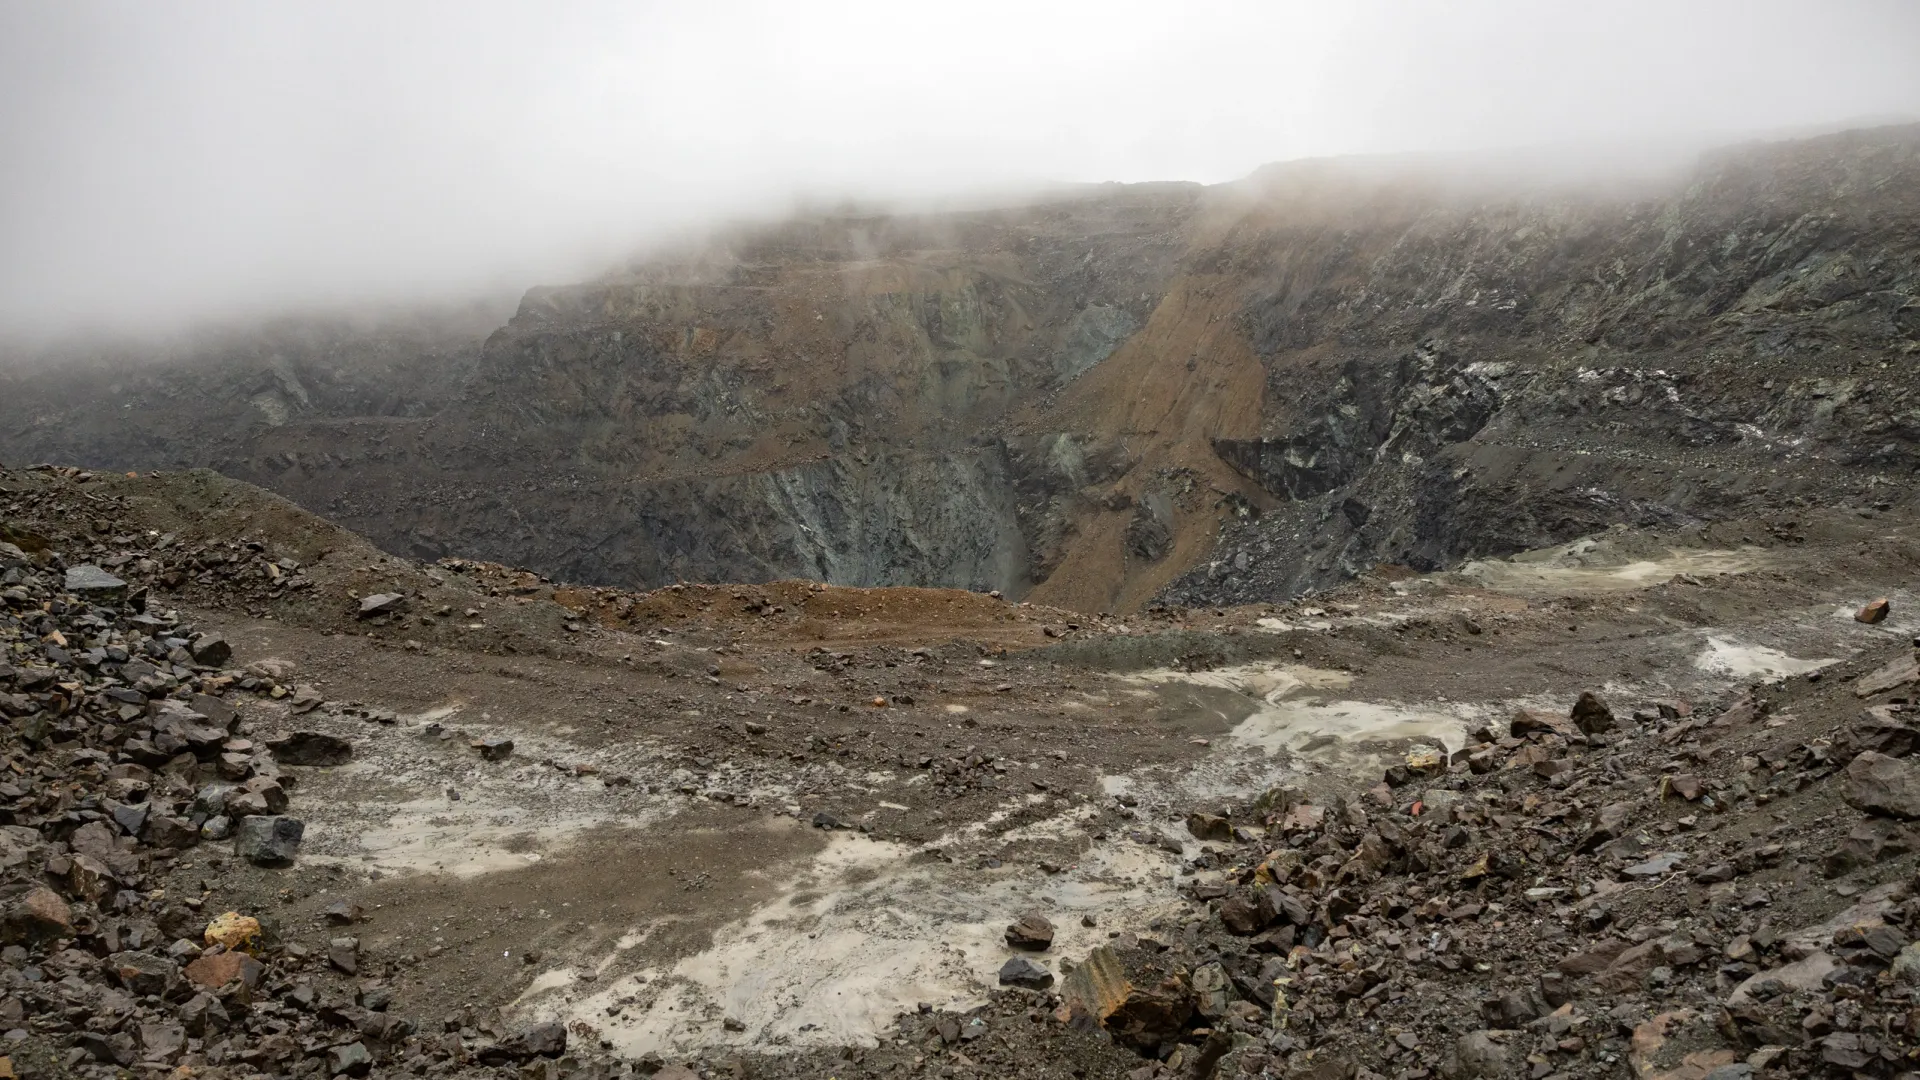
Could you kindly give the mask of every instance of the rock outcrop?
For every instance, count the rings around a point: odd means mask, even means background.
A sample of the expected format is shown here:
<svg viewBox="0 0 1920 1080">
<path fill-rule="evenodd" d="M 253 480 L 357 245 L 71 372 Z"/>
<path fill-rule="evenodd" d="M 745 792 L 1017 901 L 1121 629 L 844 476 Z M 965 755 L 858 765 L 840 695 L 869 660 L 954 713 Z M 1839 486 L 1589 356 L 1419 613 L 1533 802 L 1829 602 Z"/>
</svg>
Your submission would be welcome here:
<svg viewBox="0 0 1920 1080">
<path fill-rule="evenodd" d="M 1866 506 L 1906 497 L 1896 479 L 1920 460 L 1920 406 L 1908 368 L 1920 331 L 1920 127 L 1895 127 L 1720 151 L 1666 185 L 1535 187 L 1440 178 L 1420 163 L 1308 162 L 1270 167 L 1235 185 L 1107 185 L 1018 207 L 922 216 L 823 216 L 735 233 L 697 250 L 646 260 L 595 282 L 529 291 L 511 320 L 482 339 L 474 318 L 301 350 L 225 345 L 204 362 L 186 348 L 130 375 L 15 374 L 0 455 L 139 469 L 205 466 L 267 486 L 406 555 L 476 554 L 585 582 L 646 586 L 681 580 L 762 581 L 796 575 L 847 584 L 964 585 L 1093 611 L 1134 609 L 1160 596 L 1197 604 L 1272 599 L 1323 588 L 1386 563 L 1427 569 L 1548 544 L 1618 523 L 1681 525 L 1802 505 Z"/>
</svg>

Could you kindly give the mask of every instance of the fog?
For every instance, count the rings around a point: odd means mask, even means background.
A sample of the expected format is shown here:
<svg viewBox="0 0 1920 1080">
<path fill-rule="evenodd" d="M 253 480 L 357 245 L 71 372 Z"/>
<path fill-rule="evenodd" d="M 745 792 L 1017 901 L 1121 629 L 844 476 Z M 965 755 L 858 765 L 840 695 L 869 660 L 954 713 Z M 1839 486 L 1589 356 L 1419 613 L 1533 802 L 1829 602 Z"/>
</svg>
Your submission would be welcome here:
<svg viewBox="0 0 1920 1080">
<path fill-rule="evenodd" d="M 1270 161 L 1331 155 L 1636 144 L 1668 146 L 1920 116 L 1920 5 L 1907 0 L 1529 0 L 1234 2 L 975 0 L 965 4 L 734 2 L 166 3 L 0 2 L 0 334 L 153 328 L 295 308 L 492 293 L 577 277 L 664 238 L 742 215 L 772 216 L 802 200 L 942 200 L 1061 182 L 1161 179 L 1228 181 Z"/>
</svg>

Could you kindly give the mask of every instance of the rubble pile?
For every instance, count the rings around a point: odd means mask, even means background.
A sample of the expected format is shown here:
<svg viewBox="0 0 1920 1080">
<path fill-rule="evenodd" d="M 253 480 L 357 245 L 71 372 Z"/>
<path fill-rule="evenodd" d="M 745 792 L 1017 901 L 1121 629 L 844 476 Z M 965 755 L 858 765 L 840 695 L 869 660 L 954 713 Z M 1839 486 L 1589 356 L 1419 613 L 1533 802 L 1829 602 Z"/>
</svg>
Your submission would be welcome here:
<svg viewBox="0 0 1920 1080">
<path fill-rule="evenodd" d="M 150 557 L 119 549 L 94 562 L 73 563 L 40 542 L 35 552 L 0 542 L 0 711 L 8 719 L 0 739 L 0 1054 L 0 1074 L 120 1075 L 120 1069 L 187 1067 L 193 1075 L 283 1073 L 364 1076 L 383 1062 L 425 1069 L 556 1060 L 567 1046 L 560 1025 L 477 1029 L 471 1017 L 423 1027 L 388 1011 L 391 994 L 358 955 L 355 938 L 339 936 L 325 955 L 280 941 L 269 920 L 210 908 L 202 895 L 175 895 L 161 885 L 180 853 L 203 843 L 230 846 L 233 857 L 264 868 L 295 864 L 304 829 L 292 803 L 299 769 L 340 765 L 352 756 L 349 741 L 313 732 L 256 731 L 249 717 L 264 702 L 303 703 L 303 692 L 284 685 L 284 664 L 231 668 L 232 649 L 217 629 L 184 622 L 115 572 L 150 578 L 193 571 L 205 582 L 254 567 L 243 545 L 190 555 L 183 570 L 162 570 Z M 359 912 L 338 915 L 343 934 Z"/>
<path fill-rule="evenodd" d="M 965 1032 L 1032 1013 L 1140 1055 L 1131 1078 L 1247 1076 L 1396 1080 L 1620 1076 L 1690 1080 L 1817 1076 L 1910 1076 L 1920 1057 L 1920 884 L 1911 855 L 1920 845 L 1910 823 L 1920 819 L 1920 715 L 1906 696 L 1920 680 L 1914 655 L 1905 651 L 1850 681 L 1821 674 L 1745 694 L 1710 711 L 1667 700 L 1618 717 L 1597 694 L 1582 694 L 1567 715 L 1523 712 L 1454 751 L 1417 745 L 1369 791 L 1315 802 L 1300 790 L 1272 789 L 1250 805 L 1195 811 L 1185 825 L 1202 852 L 1188 862 L 1192 919 L 1143 934 L 1115 932 L 1110 943 L 1051 972 L 1022 956 L 1008 962 L 997 1002 L 948 1024 L 905 1022 L 904 1037 L 934 1055 L 966 1054 Z M 1854 716 L 1822 725 L 1813 715 Z"/>
</svg>

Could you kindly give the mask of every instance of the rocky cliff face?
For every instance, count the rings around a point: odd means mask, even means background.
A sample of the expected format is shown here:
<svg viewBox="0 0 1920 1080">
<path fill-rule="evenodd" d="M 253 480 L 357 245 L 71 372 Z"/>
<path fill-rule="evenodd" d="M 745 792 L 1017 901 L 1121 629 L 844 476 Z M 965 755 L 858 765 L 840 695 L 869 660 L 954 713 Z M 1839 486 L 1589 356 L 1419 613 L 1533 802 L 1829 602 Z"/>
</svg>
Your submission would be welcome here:
<svg viewBox="0 0 1920 1080">
<path fill-rule="evenodd" d="M 325 347 L 176 355 L 118 372 L 14 374 L 0 454 L 126 468 L 208 465 L 277 490 L 402 552 L 479 554 L 583 581 L 628 584 L 805 576 L 852 584 L 934 584 L 996 589 L 1089 610 L 1137 608 L 1159 596 L 1211 603 L 1271 598 L 1321 587 L 1387 562 L 1425 568 L 1552 542 L 1621 521 L 1682 526 L 1757 506 L 1865 506 L 1905 498 L 1920 427 L 1913 366 L 1920 334 L 1920 128 L 1892 128 L 1721 152 L 1663 189 L 1534 188 L 1435 177 L 1415 166 L 1332 162 L 1276 166 L 1233 186 L 1114 185 L 1024 208 L 929 216 L 817 218 L 742 233 L 587 284 L 531 291 L 508 322 L 486 335 L 469 319 L 333 338 Z"/>
</svg>

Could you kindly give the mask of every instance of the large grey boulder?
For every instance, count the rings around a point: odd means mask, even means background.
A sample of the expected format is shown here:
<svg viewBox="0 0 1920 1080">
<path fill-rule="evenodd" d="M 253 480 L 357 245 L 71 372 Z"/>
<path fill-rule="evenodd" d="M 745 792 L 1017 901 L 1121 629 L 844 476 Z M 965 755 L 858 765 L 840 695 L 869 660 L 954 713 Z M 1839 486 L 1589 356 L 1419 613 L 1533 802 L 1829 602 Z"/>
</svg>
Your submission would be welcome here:
<svg viewBox="0 0 1920 1080">
<path fill-rule="evenodd" d="M 1920 819 L 1920 768 L 1909 761 L 1890 757 L 1867 750 L 1856 756 L 1844 772 L 1842 795 L 1847 804 L 1866 813 L 1909 820 Z"/>
<path fill-rule="evenodd" d="M 304 831 L 304 822 L 291 817 L 272 815 L 243 817 L 234 828 L 234 854 L 258 866 L 277 867 L 290 865 L 294 862 Z"/>
</svg>

